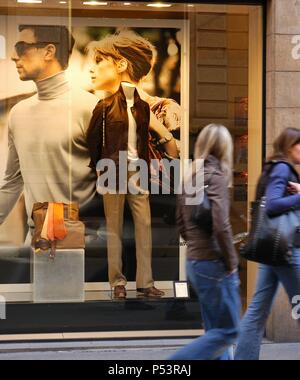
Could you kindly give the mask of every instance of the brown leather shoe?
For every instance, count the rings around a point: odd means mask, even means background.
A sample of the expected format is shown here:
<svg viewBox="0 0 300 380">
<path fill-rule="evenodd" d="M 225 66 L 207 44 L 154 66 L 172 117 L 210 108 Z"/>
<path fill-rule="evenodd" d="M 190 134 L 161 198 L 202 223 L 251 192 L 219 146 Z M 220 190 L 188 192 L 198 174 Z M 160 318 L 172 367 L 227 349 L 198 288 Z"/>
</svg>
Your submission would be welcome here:
<svg viewBox="0 0 300 380">
<path fill-rule="evenodd" d="M 142 297 L 142 295 L 146 297 L 159 298 L 165 295 L 165 292 L 162 291 L 158 289 L 153 286 L 149 288 L 138 288 L 137 291 Z"/>
<path fill-rule="evenodd" d="M 114 298 L 121 299 L 125 299 L 127 294 L 126 291 L 126 290 L 125 286 L 121 285 L 119 285 L 114 287 Z"/>
</svg>

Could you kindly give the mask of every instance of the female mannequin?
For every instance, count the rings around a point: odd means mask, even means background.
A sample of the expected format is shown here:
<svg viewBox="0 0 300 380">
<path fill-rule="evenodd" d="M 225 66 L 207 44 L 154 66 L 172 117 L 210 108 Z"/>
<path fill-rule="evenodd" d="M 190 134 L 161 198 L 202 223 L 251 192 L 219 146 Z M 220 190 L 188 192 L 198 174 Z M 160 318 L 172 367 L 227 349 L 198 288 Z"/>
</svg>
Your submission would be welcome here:
<svg viewBox="0 0 300 380">
<path fill-rule="evenodd" d="M 92 164 L 95 168 L 98 161 L 105 158 L 113 159 L 117 167 L 119 167 L 118 151 L 126 151 L 129 165 L 139 160 L 144 160 L 150 170 L 149 159 L 149 130 L 157 135 L 169 156 L 176 158 L 178 154 L 177 146 L 172 134 L 168 130 L 156 117 L 150 110 L 150 106 L 141 97 L 137 87 L 141 79 L 151 70 L 153 57 L 153 47 L 141 37 L 132 32 L 122 32 L 117 35 L 109 36 L 98 42 L 93 43 L 90 47 L 93 53 L 94 64 L 90 71 L 95 90 L 104 90 L 112 94 L 107 98 L 101 100 L 94 111 L 87 137 L 92 159 Z M 104 205 L 107 227 L 109 279 L 115 298 L 125 298 L 127 281 L 122 272 L 122 244 L 123 214 L 125 198 L 128 202 L 134 219 L 135 229 L 137 268 L 136 282 L 138 292 L 149 297 L 161 297 L 164 293 L 154 287 L 151 262 L 152 252 L 151 219 L 149 200 L 149 192 L 139 188 L 138 194 L 122 194 L 118 191 L 114 194 L 103 194 Z M 136 174 L 136 170 L 127 172 L 127 182 Z"/>
</svg>

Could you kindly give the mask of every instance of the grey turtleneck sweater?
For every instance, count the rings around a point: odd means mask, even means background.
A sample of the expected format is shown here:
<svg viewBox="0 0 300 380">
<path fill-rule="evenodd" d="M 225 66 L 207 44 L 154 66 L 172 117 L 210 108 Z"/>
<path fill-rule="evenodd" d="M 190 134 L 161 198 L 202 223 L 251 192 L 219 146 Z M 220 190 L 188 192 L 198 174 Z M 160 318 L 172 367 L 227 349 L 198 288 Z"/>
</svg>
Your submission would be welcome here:
<svg viewBox="0 0 300 380">
<path fill-rule="evenodd" d="M 88 203 L 95 194 L 95 173 L 88 167 L 90 160 L 85 136 L 94 108 L 99 100 L 93 95 L 80 89 L 71 90 L 63 72 L 36 83 L 37 87 L 37 94 L 17 104 L 11 111 L 9 116 L 8 141 L 9 148 L 6 172 L 0 188 L 0 225 L 4 221 L 14 206 L 23 190 L 29 226 L 32 226 L 31 214 L 33 203 L 38 202 L 77 202 L 81 205 Z"/>
</svg>

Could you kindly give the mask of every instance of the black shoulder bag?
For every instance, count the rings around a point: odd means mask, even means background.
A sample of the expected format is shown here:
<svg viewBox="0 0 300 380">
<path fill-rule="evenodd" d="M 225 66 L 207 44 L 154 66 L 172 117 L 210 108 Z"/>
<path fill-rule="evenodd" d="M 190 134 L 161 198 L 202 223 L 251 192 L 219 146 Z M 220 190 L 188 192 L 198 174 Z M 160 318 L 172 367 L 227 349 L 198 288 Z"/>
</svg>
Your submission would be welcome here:
<svg viewBox="0 0 300 380">
<path fill-rule="evenodd" d="M 248 260 L 274 266 L 284 266 L 290 264 L 291 258 L 297 235 L 300 231 L 300 209 L 294 208 L 282 214 L 274 216 L 269 216 L 266 211 L 266 197 L 264 194 L 260 199 L 252 202 L 251 213 L 251 220 L 250 231 L 247 240 L 240 248 L 240 253 L 242 257 Z M 298 175 L 293 167 L 288 163 L 284 161 L 273 161 L 268 163 L 270 167 L 267 171 L 266 175 L 268 176 L 275 165 L 279 163 L 284 163 L 289 165 L 294 176 L 299 180 Z"/>
</svg>

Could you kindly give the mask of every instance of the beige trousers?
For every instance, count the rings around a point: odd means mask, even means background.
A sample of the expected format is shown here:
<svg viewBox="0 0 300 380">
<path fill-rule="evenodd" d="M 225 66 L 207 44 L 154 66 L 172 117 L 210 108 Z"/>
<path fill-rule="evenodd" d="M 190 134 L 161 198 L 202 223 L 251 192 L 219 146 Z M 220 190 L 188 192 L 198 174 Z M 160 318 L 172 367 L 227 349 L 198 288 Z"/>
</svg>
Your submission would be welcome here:
<svg viewBox="0 0 300 380">
<path fill-rule="evenodd" d="M 123 227 L 124 205 L 126 199 L 128 203 L 133 217 L 135 229 L 136 257 L 137 261 L 136 284 L 136 288 L 148 288 L 154 285 L 152 274 L 152 244 L 151 221 L 151 216 L 149 200 L 149 194 L 104 194 L 103 196 L 106 221 L 107 235 L 108 268 L 109 274 L 109 281 L 112 288 L 118 285 L 126 285 L 127 281 L 122 272 L 122 243 Z"/>
</svg>

